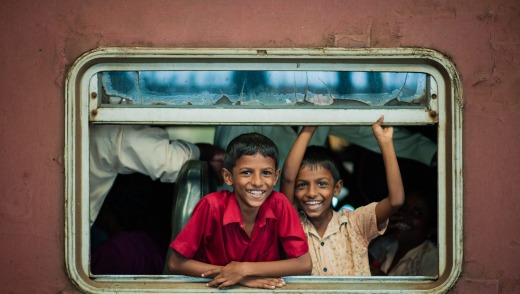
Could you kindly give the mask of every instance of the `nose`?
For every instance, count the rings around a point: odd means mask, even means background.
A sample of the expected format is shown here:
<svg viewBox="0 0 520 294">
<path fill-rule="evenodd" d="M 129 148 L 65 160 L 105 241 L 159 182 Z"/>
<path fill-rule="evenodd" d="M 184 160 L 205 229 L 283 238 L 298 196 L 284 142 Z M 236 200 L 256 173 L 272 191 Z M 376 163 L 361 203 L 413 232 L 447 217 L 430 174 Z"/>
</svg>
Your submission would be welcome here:
<svg viewBox="0 0 520 294">
<path fill-rule="evenodd" d="M 400 209 L 390 217 L 393 222 L 400 222 L 405 220 L 406 215 L 404 210 L 401 206 L 401 209 Z"/>
<path fill-rule="evenodd" d="M 260 174 L 255 173 L 252 178 L 251 181 L 254 186 L 258 186 L 257 187 L 262 185 L 262 178 Z"/>
<path fill-rule="evenodd" d="M 310 184 L 308 189 L 308 196 L 313 198 L 317 196 L 317 188 L 315 184 Z"/>
</svg>

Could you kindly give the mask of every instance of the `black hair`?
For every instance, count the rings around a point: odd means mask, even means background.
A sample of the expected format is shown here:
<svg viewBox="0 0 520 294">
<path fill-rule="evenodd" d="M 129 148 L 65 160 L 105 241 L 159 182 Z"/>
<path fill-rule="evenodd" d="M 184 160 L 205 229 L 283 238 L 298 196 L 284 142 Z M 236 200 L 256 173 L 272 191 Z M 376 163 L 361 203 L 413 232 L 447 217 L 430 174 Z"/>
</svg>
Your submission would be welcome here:
<svg viewBox="0 0 520 294">
<path fill-rule="evenodd" d="M 332 175 L 335 183 L 337 183 L 341 178 L 339 170 L 336 163 L 336 160 L 332 153 L 328 148 L 320 146 L 309 146 L 307 148 L 300 166 L 300 169 L 306 166 L 312 169 L 319 167 L 321 167 L 329 171 Z"/>
<path fill-rule="evenodd" d="M 278 168 L 278 149 L 272 140 L 265 136 L 258 133 L 245 133 L 236 137 L 228 144 L 225 155 L 224 162 L 224 166 L 227 170 L 231 171 L 240 157 L 246 155 L 254 155 L 259 153 L 265 157 L 271 157 L 275 162 L 275 168 Z"/>
</svg>

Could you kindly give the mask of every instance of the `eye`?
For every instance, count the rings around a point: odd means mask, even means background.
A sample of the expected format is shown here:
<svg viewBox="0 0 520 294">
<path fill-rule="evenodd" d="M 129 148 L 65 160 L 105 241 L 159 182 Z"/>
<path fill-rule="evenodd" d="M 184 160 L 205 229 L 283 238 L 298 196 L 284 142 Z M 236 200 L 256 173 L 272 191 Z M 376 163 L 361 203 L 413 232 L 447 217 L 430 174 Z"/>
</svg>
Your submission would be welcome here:
<svg viewBox="0 0 520 294">
<path fill-rule="evenodd" d="M 323 181 L 321 181 L 317 183 L 318 187 L 323 188 L 328 186 L 328 183 Z"/>
<path fill-rule="evenodd" d="M 263 170 L 262 175 L 267 176 L 269 176 L 273 174 L 273 172 L 269 171 L 264 171 Z"/>
<path fill-rule="evenodd" d="M 244 170 L 239 173 L 242 175 L 251 175 L 252 172 L 248 170 Z"/>
<path fill-rule="evenodd" d="M 296 185 L 296 189 L 303 189 L 307 187 L 307 183 L 297 183 Z"/>
</svg>

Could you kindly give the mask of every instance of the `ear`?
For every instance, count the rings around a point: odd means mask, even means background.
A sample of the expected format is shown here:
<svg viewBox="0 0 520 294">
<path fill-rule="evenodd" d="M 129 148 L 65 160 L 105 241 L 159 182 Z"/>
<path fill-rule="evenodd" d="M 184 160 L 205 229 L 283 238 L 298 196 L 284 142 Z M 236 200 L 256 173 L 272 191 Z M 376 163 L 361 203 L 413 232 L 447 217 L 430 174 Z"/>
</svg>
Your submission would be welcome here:
<svg viewBox="0 0 520 294">
<path fill-rule="evenodd" d="M 226 184 L 232 186 L 233 182 L 233 180 L 232 173 L 228 170 L 226 168 L 222 168 L 221 170 L 221 174 L 223 179 Z"/>
<path fill-rule="evenodd" d="M 343 182 L 341 179 L 337 181 L 334 188 L 333 194 L 334 196 L 338 196 L 340 192 L 342 187 L 343 187 Z"/>
<path fill-rule="evenodd" d="M 274 176 L 275 176 L 274 186 L 275 185 L 276 185 L 277 182 L 281 173 L 281 170 L 279 169 L 277 169 Z"/>
</svg>

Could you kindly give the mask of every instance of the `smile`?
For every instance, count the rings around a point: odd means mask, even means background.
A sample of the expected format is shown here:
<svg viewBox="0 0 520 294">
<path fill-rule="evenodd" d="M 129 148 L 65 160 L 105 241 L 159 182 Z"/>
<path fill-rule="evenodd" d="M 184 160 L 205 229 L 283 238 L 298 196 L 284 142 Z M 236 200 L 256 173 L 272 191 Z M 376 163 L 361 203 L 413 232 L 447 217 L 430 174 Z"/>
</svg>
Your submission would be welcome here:
<svg viewBox="0 0 520 294">
<path fill-rule="evenodd" d="M 398 222 L 400 223 L 395 224 L 395 226 L 398 230 L 402 231 L 406 231 L 411 229 L 410 225 L 407 224 L 403 222 Z"/>
<path fill-rule="evenodd" d="M 304 203 L 307 208 L 311 210 L 315 210 L 321 207 L 323 203 L 323 201 L 318 201 L 315 200 L 311 201 L 305 201 Z"/>
<path fill-rule="evenodd" d="M 264 195 L 265 191 L 266 190 L 246 190 L 253 198 L 257 199 L 261 198 Z"/>
</svg>

